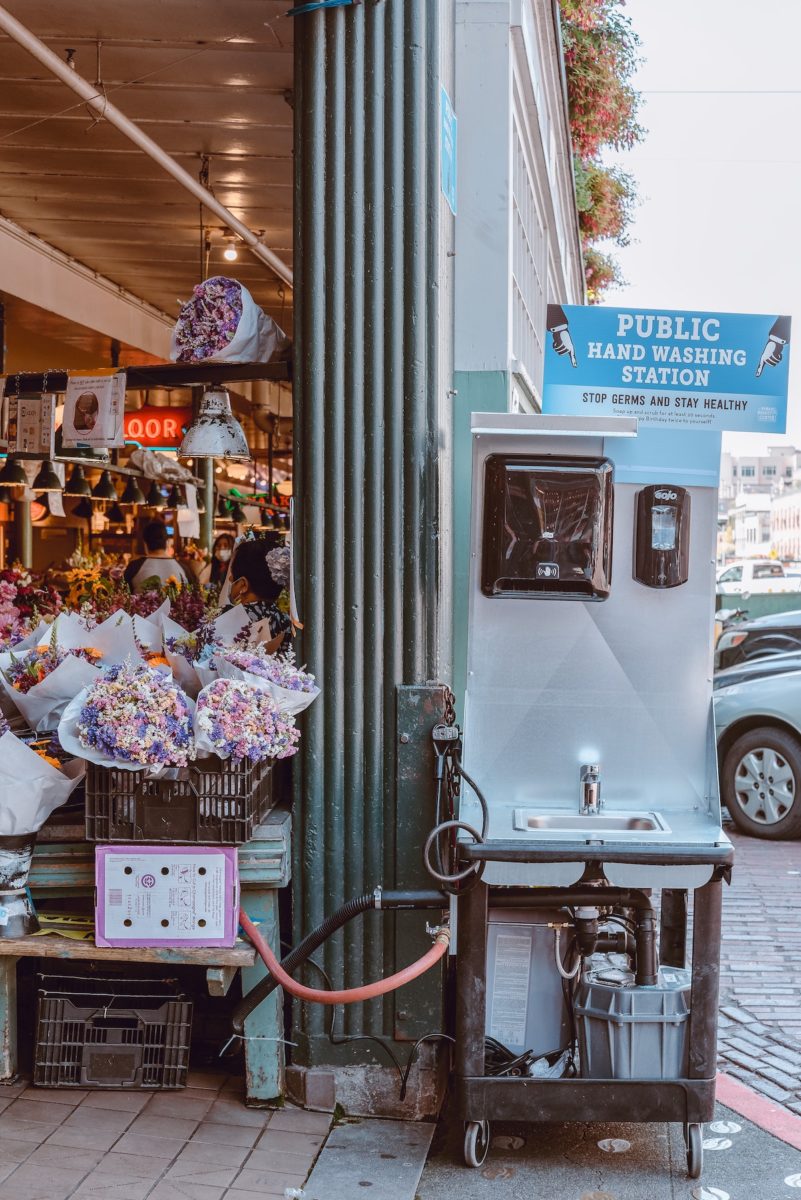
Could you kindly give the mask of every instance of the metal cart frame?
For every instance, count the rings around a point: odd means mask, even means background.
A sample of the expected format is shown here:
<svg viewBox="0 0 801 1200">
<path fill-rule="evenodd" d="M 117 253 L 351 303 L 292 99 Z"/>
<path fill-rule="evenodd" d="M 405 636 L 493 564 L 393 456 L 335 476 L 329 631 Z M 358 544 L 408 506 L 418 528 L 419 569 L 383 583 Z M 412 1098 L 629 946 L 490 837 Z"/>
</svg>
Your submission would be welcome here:
<svg viewBox="0 0 801 1200">
<path fill-rule="evenodd" d="M 690 1178 L 698 1178 L 702 1168 L 702 1124 L 714 1115 L 722 896 L 722 883 L 729 878 L 734 849 L 726 843 L 705 847 L 593 846 L 550 842 L 534 844 L 517 841 L 461 846 L 463 861 L 585 862 L 601 869 L 606 861 L 669 866 L 711 865 L 711 880 L 694 890 L 688 1078 L 679 1079 L 581 1079 L 538 1080 L 526 1077 L 488 1077 L 484 1073 L 488 904 L 492 888 L 480 882 L 457 899 L 458 939 L 456 978 L 454 1090 L 457 1110 L 466 1123 L 464 1160 L 473 1167 L 483 1162 L 489 1143 L 489 1120 L 683 1122 Z M 660 961 L 666 965 L 685 966 L 687 936 L 687 889 L 662 890 L 660 925 Z M 587 889 L 580 884 L 554 890 L 569 904 L 572 891 Z"/>
</svg>

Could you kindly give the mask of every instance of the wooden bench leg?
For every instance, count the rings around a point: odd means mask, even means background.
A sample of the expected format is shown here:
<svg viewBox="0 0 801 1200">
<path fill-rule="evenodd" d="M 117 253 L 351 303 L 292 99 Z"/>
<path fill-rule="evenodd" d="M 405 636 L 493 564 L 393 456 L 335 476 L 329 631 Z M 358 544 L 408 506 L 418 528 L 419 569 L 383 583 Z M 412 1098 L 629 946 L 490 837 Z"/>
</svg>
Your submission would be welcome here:
<svg viewBox="0 0 801 1200">
<path fill-rule="evenodd" d="M 284 1090 L 283 997 L 282 989 L 276 989 L 253 1012 L 245 1022 L 246 1103 L 255 1104 L 279 1098 Z M 279 952 L 278 892 L 275 888 L 261 890 L 247 887 L 242 893 L 242 902 L 246 912 L 253 920 L 260 923 L 259 928 L 274 951 Z M 259 958 L 255 967 L 242 968 L 242 992 L 246 995 L 267 972 Z"/>
<path fill-rule="evenodd" d="M 0 959 L 0 1080 L 9 1080 L 17 1074 L 17 989 L 16 978 L 17 958 L 3 955 Z"/>
</svg>

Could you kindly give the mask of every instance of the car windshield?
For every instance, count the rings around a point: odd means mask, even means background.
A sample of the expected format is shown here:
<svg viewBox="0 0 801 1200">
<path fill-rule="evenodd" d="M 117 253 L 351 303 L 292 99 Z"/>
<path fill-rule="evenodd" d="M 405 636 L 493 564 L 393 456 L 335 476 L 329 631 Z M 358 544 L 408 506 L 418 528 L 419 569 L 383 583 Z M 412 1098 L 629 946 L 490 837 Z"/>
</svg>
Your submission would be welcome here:
<svg viewBox="0 0 801 1200">
<path fill-rule="evenodd" d="M 741 565 L 732 567 L 722 573 L 719 578 L 718 582 L 724 583 L 733 582 L 738 582 L 742 581 L 743 569 Z"/>
</svg>

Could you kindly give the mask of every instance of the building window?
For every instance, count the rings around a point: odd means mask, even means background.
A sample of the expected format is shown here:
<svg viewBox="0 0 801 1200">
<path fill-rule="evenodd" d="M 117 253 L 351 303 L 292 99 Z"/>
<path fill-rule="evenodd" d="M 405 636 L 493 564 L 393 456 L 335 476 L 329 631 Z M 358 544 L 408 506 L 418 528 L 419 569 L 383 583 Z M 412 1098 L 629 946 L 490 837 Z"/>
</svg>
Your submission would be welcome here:
<svg viewBox="0 0 801 1200">
<path fill-rule="evenodd" d="M 765 477 L 771 477 L 776 475 L 776 469 L 775 465 L 765 465 L 763 469 L 763 473 Z"/>
<path fill-rule="evenodd" d="M 755 477 L 755 470 L 754 466 L 744 465 L 740 469 L 740 473 L 742 477 Z"/>
<path fill-rule="evenodd" d="M 545 281 L 547 274 L 547 243 L 546 224 L 535 188 L 535 172 L 527 151 L 525 123 L 516 93 L 513 117 L 513 165 L 512 296 L 512 354 L 525 368 L 535 388 L 541 387 L 544 352 L 541 331 L 545 329 L 546 311 Z"/>
</svg>

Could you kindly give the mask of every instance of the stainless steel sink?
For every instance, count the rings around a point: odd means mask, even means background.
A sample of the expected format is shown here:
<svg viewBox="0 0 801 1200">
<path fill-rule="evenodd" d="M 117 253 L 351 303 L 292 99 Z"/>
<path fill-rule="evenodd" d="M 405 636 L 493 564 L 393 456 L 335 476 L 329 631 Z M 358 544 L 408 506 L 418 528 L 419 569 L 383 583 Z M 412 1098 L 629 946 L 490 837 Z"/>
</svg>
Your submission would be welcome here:
<svg viewBox="0 0 801 1200">
<path fill-rule="evenodd" d="M 641 832 L 670 833 L 669 827 L 658 812 L 621 812 L 605 811 L 598 814 L 585 815 L 562 812 L 545 812 L 521 808 L 514 811 L 514 828 L 518 830 L 535 830 L 591 838 L 601 834 L 620 834 Z"/>
</svg>

